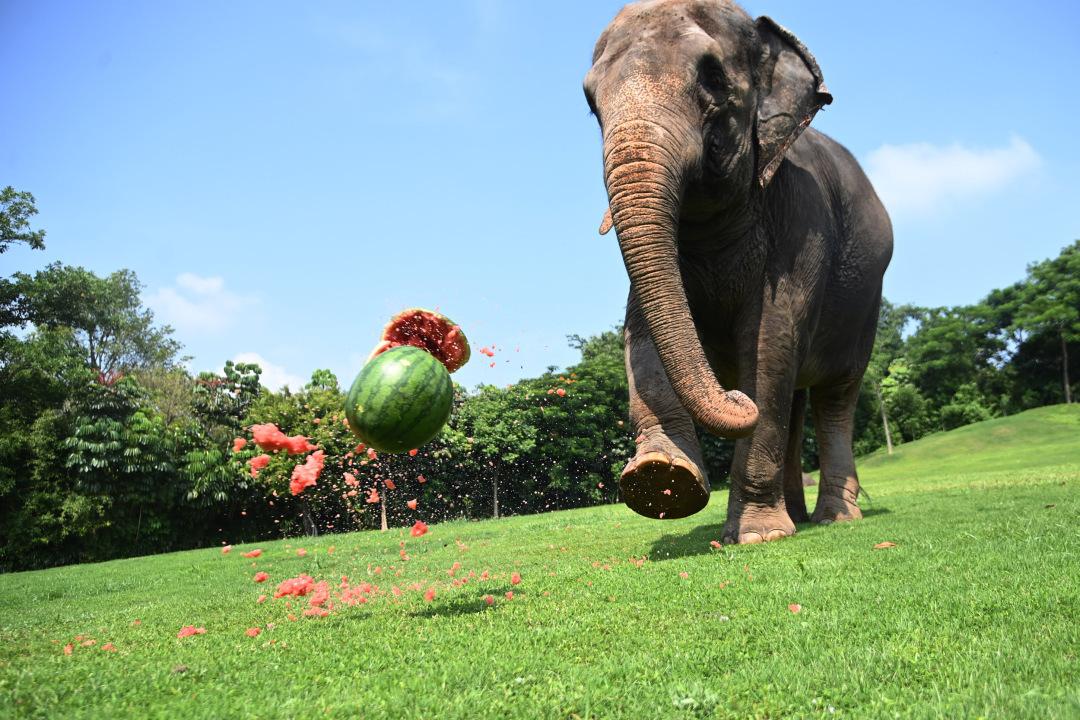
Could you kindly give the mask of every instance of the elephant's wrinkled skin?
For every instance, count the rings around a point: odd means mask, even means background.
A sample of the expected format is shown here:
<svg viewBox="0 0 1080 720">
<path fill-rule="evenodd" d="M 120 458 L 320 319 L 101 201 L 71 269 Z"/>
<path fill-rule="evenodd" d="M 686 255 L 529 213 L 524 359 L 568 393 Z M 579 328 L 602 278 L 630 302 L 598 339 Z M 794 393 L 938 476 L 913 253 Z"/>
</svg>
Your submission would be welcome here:
<svg viewBox="0 0 1080 720">
<path fill-rule="evenodd" d="M 854 406 L 875 335 L 883 275 L 892 251 L 891 221 L 852 154 L 827 136 L 805 128 L 820 107 L 832 101 L 813 57 L 793 35 L 768 18 L 752 19 L 734 4 L 712 0 L 663 0 L 626 6 L 599 38 L 583 89 L 601 128 L 609 212 L 600 229 L 615 228 L 631 283 L 625 329 L 631 417 L 639 447 L 621 476 L 622 493 L 629 507 L 648 517 L 677 518 L 699 511 L 708 501 L 708 486 L 693 421 L 721 436 L 742 438 L 737 442 L 724 542 L 757 542 L 792 535 L 795 521 L 807 520 L 799 460 L 807 393 L 813 410 L 822 474 L 814 521 L 827 522 L 859 518 L 857 477 L 851 447 Z"/>
</svg>

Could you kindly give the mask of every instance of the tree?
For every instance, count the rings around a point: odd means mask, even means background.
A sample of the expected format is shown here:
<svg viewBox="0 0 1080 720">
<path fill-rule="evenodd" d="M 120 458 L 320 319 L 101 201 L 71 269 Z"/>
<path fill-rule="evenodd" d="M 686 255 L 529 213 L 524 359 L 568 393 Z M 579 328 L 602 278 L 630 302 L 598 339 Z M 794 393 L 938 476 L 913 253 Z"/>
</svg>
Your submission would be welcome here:
<svg viewBox="0 0 1080 720">
<path fill-rule="evenodd" d="M 324 531 L 345 531 L 371 525 L 365 500 L 372 487 L 383 495 L 384 481 L 392 472 L 391 461 L 381 457 L 377 459 L 356 452 L 358 441 L 347 426 L 344 416 L 344 397 L 333 374 L 325 370 L 318 370 L 300 392 L 262 393 L 251 405 L 243 424 L 247 430 L 254 424 L 272 423 L 288 436 L 302 435 L 323 454 L 323 468 L 315 485 L 305 488 L 295 496 L 289 484 L 295 468 L 304 464 L 311 453 L 290 454 L 284 451 L 270 453 L 269 464 L 257 473 L 257 484 L 268 498 L 266 504 L 273 512 L 273 521 L 284 532 L 302 532 L 313 536 Z M 251 477 L 246 461 L 265 452 L 249 441 L 245 447 L 232 455 L 242 464 L 245 477 Z M 349 485 L 344 473 L 349 473 L 356 485 Z"/>
<path fill-rule="evenodd" d="M 83 527 L 82 516 L 72 516 L 76 509 L 86 510 L 89 506 L 78 501 L 64 472 L 38 472 L 37 467 L 62 468 L 62 461 L 50 464 L 42 458 L 58 454 L 68 420 L 63 410 L 74 384 L 86 379 L 80 351 L 67 329 L 40 329 L 20 338 L 8 333 L 0 333 L 0 435 L 0 570 L 44 566 L 77 559 L 77 550 L 70 545 L 78 542 L 78 537 L 69 535 L 77 527 Z M 61 507 L 70 509 L 66 516 L 55 510 Z"/>
<path fill-rule="evenodd" d="M 233 436 L 239 432 L 252 405 L 262 392 L 260 383 L 261 367 L 254 363 L 235 363 L 230 360 L 225 363 L 222 375 L 204 371 L 196 378 L 192 394 L 194 410 L 208 432 L 219 444 L 231 441 Z"/>
<path fill-rule="evenodd" d="M 173 466 L 174 446 L 161 418 L 145 405 L 145 394 L 132 378 L 97 374 L 78 363 L 70 371 L 62 409 L 48 408 L 39 413 L 24 436 L 29 449 L 27 461 L 14 472 L 12 492 L 4 493 L 0 565 L 12 569 L 99 560 L 128 555 L 168 550 L 201 542 L 197 519 L 184 512 Z"/>
<path fill-rule="evenodd" d="M 179 361 L 180 343 L 171 337 L 172 327 L 154 325 L 152 311 L 142 307 L 139 296 L 142 286 L 133 272 L 121 269 L 102 279 L 84 268 L 54 263 L 31 276 L 23 273 L 14 274 L 16 290 L 25 305 L 25 320 L 40 328 L 69 327 L 85 353 L 87 366 L 105 373 L 126 372 L 138 368 L 156 366 L 172 366 Z"/>
<path fill-rule="evenodd" d="M 492 517 L 500 517 L 499 479 L 522 458 L 528 456 L 535 447 L 538 432 L 530 416 L 534 414 L 521 405 L 526 393 L 503 389 L 492 386 L 484 386 L 464 404 L 455 420 L 452 432 L 458 449 L 473 455 L 479 462 L 472 463 L 477 480 L 485 476 L 491 481 Z"/>
<path fill-rule="evenodd" d="M 888 374 L 889 365 L 902 355 L 904 348 L 903 332 L 908 322 L 920 313 L 920 309 L 909 305 L 894 305 L 886 299 L 882 299 L 874 348 L 863 378 L 862 393 L 871 393 L 880 416 L 888 454 L 892 454 L 893 446 L 887 408 L 882 391 L 882 383 Z"/>
<path fill-rule="evenodd" d="M 571 345 L 582 352 L 582 360 L 562 374 L 548 373 L 532 383 L 542 402 L 533 404 L 539 409 L 537 455 L 547 462 L 547 489 L 541 497 L 545 508 L 577 507 L 616 500 L 618 491 L 618 479 L 622 469 L 635 450 L 629 419 L 628 392 L 624 361 L 624 336 L 620 327 L 583 340 L 575 336 L 569 337 Z"/>
<path fill-rule="evenodd" d="M 982 398 L 974 383 L 966 383 L 957 388 L 950 402 L 940 408 L 938 414 L 943 429 L 948 430 L 992 418 L 991 412 L 982 402 Z"/>
<path fill-rule="evenodd" d="M 33 195 L 29 192 L 18 192 L 11 185 L 0 190 L 0 254 L 5 253 L 13 243 L 20 242 L 25 243 L 33 249 L 44 249 L 45 230 L 30 230 L 30 218 L 38 213 Z"/>
<path fill-rule="evenodd" d="M 37 416 L 24 437 L 29 450 L 27 462 L 18 468 L 14 487 L 0 503 L 0 570 L 7 571 L 38 568 L 70 563 L 106 559 L 110 554 L 100 552 L 99 539 L 107 526 L 111 501 L 108 497 L 91 495 L 81 491 L 64 465 L 65 450 L 57 439 L 63 438 L 70 429 L 70 418 L 60 411 L 47 409 Z"/>
<path fill-rule="evenodd" d="M 1080 239 L 1065 248 L 1057 258 L 1033 264 L 1028 267 L 1027 281 L 1017 294 L 1013 322 L 1013 327 L 1031 335 L 1045 334 L 1055 336 L 1059 346 L 1063 394 L 1065 403 L 1072 403 L 1068 343 L 1080 342 Z"/>
<path fill-rule="evenodd" d="M 242 434 L 246 415 L 262 391 L 259 381 L 261 369 L 258 365 L 226 361 L 222 375 L 205 371 L 187 385 L 191 416 L 181 419 L 176 428 L 178 481 L 185 489 L 185 500 L 190 503 L 228 513 L 232 505 L 250 496 L 254 483 L 242 461 L 231 449 L 234 439 Z M 167 397 L 158 400 L 159 407 Z"/>
<path fill-rule="evenodd" d="M 997 361 L 1005 347 L 994 319 L 994 313 L 983 303 L 971 306 L 925 309 L 918 312 L 918 328 L 906 341 L 904 351 L 910 381 L 927 403 L 928 417 L 933 421 L 939 409 L 951 402 L 958 388 L 970 384 L 975 388 L 977 400 L 985 409 L 994 406 L 993 391 L 1000 383 L 1000 365 Z"/>
<path fill-rule="evenodd" d="M 130 373 L 149 395 L 149 400 L 168 426 L 178 422 L 193 420 L 195 416 L 193 392 L 195 388 L 195 379 L 182 367 L 163 367 L 157 366 L 138 369 Z"/>
<path fill-rule="evenodd" d="M 891 363 L 886 376 L 881 382 L 881 394 L 888 413 L 893 420 L 902 440 L 909 441 L 917 439 L 927 432 L 930 426 L 927 401 L 912 383 L 913 372 L 904 358 L 898 358 Z"/>
<path fill-rule="evenodd" d="M 559 374 L 553 367 L 539 377 L 526 379 L 507 387 L 483 386 L 475 393 L 462 397 L 443 436 L 420 451 L 436 482 L 427 483 L 424 493 L 450 499 L 443 508 L 474 517 L 514 514 L 583 506 L 617 499 L 617 479 L 634 446 L 627 420 L 627 394 L 621 331 L 609 331 L 590 338 L 571 336 L 567 340 L 582 353 L 582 361 Z"/>
</svg>

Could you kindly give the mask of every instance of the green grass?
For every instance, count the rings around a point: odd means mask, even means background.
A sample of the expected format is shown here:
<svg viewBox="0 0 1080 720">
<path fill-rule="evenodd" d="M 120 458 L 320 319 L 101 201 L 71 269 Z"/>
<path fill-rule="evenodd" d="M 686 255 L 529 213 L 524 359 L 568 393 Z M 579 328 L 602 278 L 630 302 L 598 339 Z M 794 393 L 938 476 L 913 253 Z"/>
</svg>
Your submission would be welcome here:
<svg viewBox="0 0 1080 720">
<path fill-rule="evenodd" d="M 681 521 L 651 522 L 615 506 L 475 523 L 442 523 L 418 541 L 399 530 L 260 544 L 266 553 L 256 562 L 210 549 L 0 577 L 0 715 L 19 717 L 438 717 L 1025 718 L 1080 717 L 1080 502 L 1080 406 L 1057 406 L 940 434 L 863 461 L 860 472 L 874 500 L 863 521 L 828 527 L 801 526 L 796 538 L 760 546 L 715 548 L 727 498 L 718 492 L 705 512 Z M 397 602 L 388 594 L 324 618 L 287 619 L 283 601 L 254 602 L 278 581 L 301 572 L 336 582 L 342 574 L 388 587 L 418 582 L 439 592 L 431 604 L 410 590 Z M 456 560 L 460 575 L 489 569 L 495 578 L 452 588 L 446 571 Z M 64 655 L 61 647 L 81 633 L 98 644 Z M 175 633 L 185 624 L 205 625 L 207 634 L 178 640 Z M 512 570 L 524 578 L 511 601 L 503 599 Z M 243 630 L 270 622 L 277 625 L 253 640 Z M 273 577 L 265 586 L 251 582 L 256 566 Z M 400 540 L 406 540 L 411 561 L 398 561 Z M 481 599 L 489 592 L 500 598 L 491 609 Z M 99 649 L 104 642 L 115 642 L 115 654 Z M 873 550 L 883 540 L 897 547 Z"/>
</svg>

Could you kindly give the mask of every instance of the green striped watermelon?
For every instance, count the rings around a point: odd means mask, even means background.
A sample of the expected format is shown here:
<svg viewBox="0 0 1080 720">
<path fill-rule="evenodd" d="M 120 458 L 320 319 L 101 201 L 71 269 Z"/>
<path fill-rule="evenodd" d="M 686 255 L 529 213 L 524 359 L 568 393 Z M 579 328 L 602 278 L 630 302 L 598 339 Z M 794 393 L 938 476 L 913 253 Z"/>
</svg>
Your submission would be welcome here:
<svg viewBox="0 0 1080 720">
<path fill-rule="evenodd" d="M 346 415 L 350 428 L 366 445 L 380 452 L 397 453 L 420 447 L 435 437 L 449 418 L 453 397 L 453 384 L 444 364 L 423 349 L 409 345 L 402 345 L 378 354 L 367 363 L 356 378 L 346 398 Z"/>
</svg>

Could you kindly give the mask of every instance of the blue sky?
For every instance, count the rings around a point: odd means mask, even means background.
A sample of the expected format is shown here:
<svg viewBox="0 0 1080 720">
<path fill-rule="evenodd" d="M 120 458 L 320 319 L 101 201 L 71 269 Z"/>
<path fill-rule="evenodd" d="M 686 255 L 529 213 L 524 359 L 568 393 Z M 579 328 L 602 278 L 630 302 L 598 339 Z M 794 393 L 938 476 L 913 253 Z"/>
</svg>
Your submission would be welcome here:
<svg viewBox="0 0 1080 720">
<path fill-rule="evenodd" d="M 598 0 L 536 3 L 478 0 L 449 3 L 322 2 L 137 3 L 0 0 L 0 184 L 34 192 L 48 236 L 44 253 L 17 248 L 0 257 L 0 272 L 33 271 L 56 259 L 104 273 L 130 267 L 146 285 L 144 299 L 185 345 L 195 370 L 218 369 L 229 358 L 258 359 L 269 385 L 304 382 L 317 367 L 331 367 L 347 385 L 390 315 L 408 306 L 440 307 L 464 327 L 474 346 L 497 345 L 494 369 L 480 356 L 455 377 L 466 385 L 503 384 L 577 361 L 566 334 L 595 334 L 621 321 L 628 284 L 613 235 L 595 234 L 605 206 L 598 132 L 579 89 L 596 38 L 623 3 Z M 1080 6 L 1074 2 L 761 2 L 743 4 L 752 15 L 767 14 L 794 31 L 815 54 L 835 100 L 813 123 L 849 147 L 868 171 L 893 217 L 897 247 L 884 289 L 892 301 L 934 305 L 969 303 L 1023 276 L 1026 264 L 1054 255 L 1080 235 L 1079 28 Z"/>
</svg>

